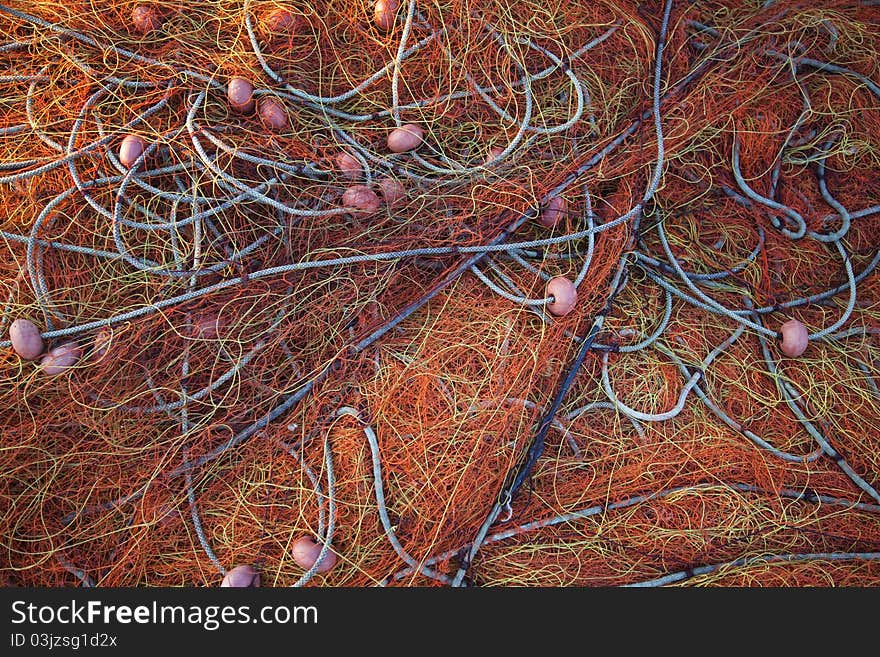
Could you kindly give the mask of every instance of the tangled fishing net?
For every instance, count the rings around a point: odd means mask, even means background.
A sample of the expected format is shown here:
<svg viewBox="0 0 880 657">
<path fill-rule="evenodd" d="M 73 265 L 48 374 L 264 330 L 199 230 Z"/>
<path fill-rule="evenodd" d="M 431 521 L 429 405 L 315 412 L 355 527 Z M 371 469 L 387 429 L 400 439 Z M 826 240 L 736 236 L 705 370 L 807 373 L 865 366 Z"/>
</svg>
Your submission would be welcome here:
<svg viewBox="0 0 880 657">
<path fill-rule="evenodd" d="M 250 563 L 267 586 L 584 585 L 879 585 L 880 575 L 880 7 L 877 2 L 705 1 L 282 2 L 278 0 L 107 2 L 19 1 L 0 5 L 0 467 L 2 568 L 7 586 L 216 586 L 232 567 Z M 16 319 L 38 327 L 37 352 L 23 359 L 9 336 Z M 315 538 L 320 552 L 304 565 L 293 546 L 304 536 Z"/>
</svg>

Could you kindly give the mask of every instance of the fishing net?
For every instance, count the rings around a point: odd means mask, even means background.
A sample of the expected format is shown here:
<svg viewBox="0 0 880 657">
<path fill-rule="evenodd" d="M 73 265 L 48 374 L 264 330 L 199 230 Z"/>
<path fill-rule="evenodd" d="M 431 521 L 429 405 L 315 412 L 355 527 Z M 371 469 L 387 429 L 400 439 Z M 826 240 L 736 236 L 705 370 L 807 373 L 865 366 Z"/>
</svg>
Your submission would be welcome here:
<svg viewBox="0 0 880 657">
<path fill-rule="evenodd" d="M 252 564 L 266 586 L 565 586 L 578 585 L 871 586 L 880 584 L 880 233 L 880 6 L 874 2 L 599 1 L 289 2 L 261 0 L 103 3 L 39 0 L 0 4 L 0 474 L 2 574 L 14 586 L 216 586 L 233 565 Z M 27 319 L 42 333 L 43 359 L 24 360 L 11 346 L 10 326 Z M 328 573 L 295 560 L 294 542 L 309 535 L 338 562 Z M 230 104 L 232 79 L 252 84 L 254 108 Z"/>
</svg>

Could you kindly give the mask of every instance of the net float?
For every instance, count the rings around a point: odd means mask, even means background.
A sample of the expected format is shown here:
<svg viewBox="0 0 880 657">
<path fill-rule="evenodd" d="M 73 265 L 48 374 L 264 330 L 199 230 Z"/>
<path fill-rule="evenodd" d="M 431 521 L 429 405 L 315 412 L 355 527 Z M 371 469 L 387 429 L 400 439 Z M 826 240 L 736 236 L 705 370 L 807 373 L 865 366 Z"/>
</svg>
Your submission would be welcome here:
<svg viewBox="0 0 880 657">
<path fill-rule="evenodd" d="M 144 35 L 159 29 L 162 23 L 161 17 L 155 7 L 148 5 L 138 5 L 132 10 L 131 19 L 134 29 Z"/>
<path fill-rule="evenodd" d="M 251 587 L 259 587 L 261 583 L 259 572 L 252 565 L 239 565 L 228 571 L 221 582 L 220 587 L 246 588 Z"/>
<path fill-rule="evenodd" d="M 121 164 L 126 168 L 130 168 L 140 156 L 144 153 L 146 146 L 145 141 L 140 136 L 131 134 L 124 138 L 119 148 L 118 157 Z"/>
<path fill-rule="evenodd" d="M 401 153 L 413 150 L 419 147 L 423 140 L 424 130 L 419 126 L 415 124 L 406 124 L 391 131 L 387 139 L 388 149 L 395 153 Z"/>
<path fill-rule="evenodd" d="M 484 166 L 492 162 L 502 155 L 505 149 L 497 146 L 491 148 L 489 152 L 484 161 Z"/>
<path fill-rule="evenodd" d="M 102 359 L 109 351 L 112 341 L 113 336 L 112 332 L 108 327 L 100 330 L 93 340 L 93 355 L 98 359 Z"/>
<path fill-rule="evenodd" d="M 572 281 L 565 277 L 561 276 L 553 277 L 547 284 L 545 297 L 553 296 L 553 301 L 548 303 L 546 307 L 549 312 L 556 316 L 564 316 L 568 314 L 575 308 L 577 301 L 577 290 Z"/>
<path fill-rule="evenodd" d="M 377 0 L 374 7 L 374 23 L 381 29 L 387 31 L 393 27 L 395 20 L 396 14 L 400 4 L 398 0 Z"/>
<path fill-rule="evenodd" d="M 389 208 L 397 205 L 406 195 L 405 187 L 397 180 L 389 176 L 385 176 L 378 180 L 378 186 L 385 203 Z"/>
<path fill-rule="evenodd" d="M 259 112 L 260 118 L 264 125 L 273 130 L 279 131 L 286 127 L 288 123 L 288 119 L 286 111 L 283 105 L 278 101 L 269 97 L 264 97 L 259 102 Z"/>
<path fill-rule="evenodd" d="M 195 318 L 192 325 L 191 330 L 195 337 L 202 339 L 216 339 L 223 333 L 226 327 L 226 322 L 216 315 L 203 315 Z"/>
<path fill-rule="evenodd" d="M 562 197 L 556 196 L 549 199 L 542 211 L 539 221 L 540 224 L 548 228 L 555 228 L 565 215 L 567 207 L 567 201 Z"/>
<path fill-rule="evenodd" d="M 310 570 L 316 563 L 322 549 L 322 545 L 317 542 L 312 536 L 302 536 L 293 543 L 292 550 L 292 555 L 295 562 L 301 567 L 306 570 Z M 317 565 L 316 572 L 321 573 L 329 572 L 337 563 L 337 557 L 333 552 L 328 550 L 321 562 Z"/>
<path fill-rule="evenodd" d="M 350 179 L 355 179 L 359 177 L 363 170 L 361 163 L 353 155 L 346 151 L 340 151 L 334 158 L 335 165 L 342 173 L 346 177 Z"/>
<path fill-rule="evenodd" d="M 12 348 L 19 357 L 25 360 L 35 360 L 42 354 L 45 345 L 40 335 L 40 332 L 36 325 L 27 319 L 20 318 L 12 322 L 9 329 L 9 336 L 12 344 Z"/>
<path fill-rule="evenodd" d="M 52 349 L 41 358 L 40 365 L 46 375 L 53 376 L 64 372 L 75 365 L 82 356 L 82 348 L 75 342 L 66 342 Z"/>
<path fill-rule="evenodd" d="M 266 30 L 273 32 L 281 32 L 286 31 L 293 27 L 295 23 L 295 17 L 291 12 L 283 8 L 278 8 L 268 13 L 263 19 L 262 23 Z"/>
<path fill-rule="evenodd" d="M 346 189 L 342 198 L 342 202 L 344 206 L 370 213 L 375 212 L 380 206 L 380 201 L 378 197 L 369 187 L 362 185 L 356 185 Z"/>
<path fill-rule="evenodd" d="M 780 328 L 781 342 L 780 346 L 782 353 L 788 357 L 795 358 L 801 356 L 806 350 L 809 343 L 808 332 L 806 327 L 802 322 L 793 319 L 784 323 Z"/>
<path fill-rule="evenodd" d="M 232 108 L 236 111 L 242 113 L 250 113 L 255 108 L 255 102 L 253 96 L 254 87 L 251 82 L 243 78 L 237 77 L 233 77 L 229 82 L 227 89 L 227 98 Z"/>
</svg>

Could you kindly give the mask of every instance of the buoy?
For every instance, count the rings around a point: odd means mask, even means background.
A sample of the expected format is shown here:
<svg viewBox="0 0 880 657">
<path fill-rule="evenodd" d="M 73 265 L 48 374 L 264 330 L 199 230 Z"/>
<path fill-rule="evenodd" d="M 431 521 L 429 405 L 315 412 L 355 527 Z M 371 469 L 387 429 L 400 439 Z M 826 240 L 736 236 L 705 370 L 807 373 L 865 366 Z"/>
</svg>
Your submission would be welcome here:
<svg viewBox="0 0 880 657">
<path fill-rule="evenodd" d="M 255 102 L 253 96 L 253 92 L 254 88 L 251 82 L 243 78 L 235 77 L 229 81 L 227 89 L 227 97 L 232 108 L 236 111 L 242 113 L 250 113 L 255 108 Z"/>
<path fill-rule="evenodd" d="M 807 327 L 801 322 L 793 319 L 784 323 L 781 327 L 781 343 L 780 347 L 783 354 L 789 357 L 794 358 L 801 356 L 806 350 L 809 343 Z"/>
<path fill-rule="evenodd" d="M 377 0 L 374 9 L 374 22 L 381 30 L 388 31 L 393 27 L 395 21 L 396 13 L 400 4 L 398 0 Z"/>
<path fill-rule="evenodd" d="M 262 121 L 266 126 L 275 131 L 279 131 L 286 127 L 288 122 L 287 114 L 283 105 L 275 99 L 268 97 L 263 97 L 259 102 L 259 114 Z"/>
<path fill-rule="evenodd" d="M 228 571 L 224 577 L 220 585 L 222 587 L 233 587 L 238 588 L 255 587 L 259 587 L 261 582 L 259 573 L 252 565 L 239 565 Z"/>
<path fill-rule="evenodd" d="M 553 278 L 547 283 L 545 296 L 552 296 L 554 300 L 546 305 L 547 309 L 551 314 L 557 316 L 563 316 L 568 314 L 575 308 L 577 301 L 577 290 L 572 281 L 562 276 L 558 276 Z"/>
<path fill-rule="evenodd" d="M 162 20 L 156 8 L 149 5 L 138 5 L 132 10 L 131 19 L 135 30 L 145 35 L 160 28 L 162 23 Z"/>
<path fill-rule="evenodd" d="M 302 536 L 293 543 L 292 550 L 292 555 L 295 562 L 301 567 L 306 570 L 311 569 L 317 560 L 322 548 L 321 544 L 317 543 L 311 536 Z M 315 571 L 321 573 L 325 573 L 329 571 L 336 565 L 337 556 L 329 549 Z"/>
<path fill-rule="evenodd" d="M 363 170 L 361 163 L 352 155 L 345 151 L 340 151 L 334 158 L 335 163 L 344 176 L 352 180 L 356 179 L 362 174 Z"/>
<path fill-rule="evenodd" d="M 403 185 L 397 179 L 386 176 L 379 179 L 378 184 L 381 193 L 385 203 L 390 208 L 396 206 L 406 195 L 406 191 Z"/>
<path fill-rule="evenodd" d="M 294 26 L 295 18 L 291 12 L 283 8 L 279 8 L 268 13 L 262 21 L 264 27 L 271 32 L 283 32 Z"/>
<path fill-rule="evenodd" d="M 421 145 L 423 139 L 424 131 L 421 127 L 415 124 L 407 124 L 390 131 L 387 141 L 389 150 L 396 153 L 401 153 L 416 149 Z"/>
<path fill-rule="evenodd" d="M 546 203 L 539 219 L 540 224 L 548 228 L 553 228 L 564 218 L 567 207 L 567 201 L 562 197 L 554 196 Z"/>
<path fill-rule="evenodd" d="M 40 335 L 40 331 L 35 324 L 26 319 L 20 318 L 12 322 L 9 329 L 9 336 L 12 343 L 12 348 L 19 357 L 25 360 L 35 360 L 42 354 L 45 345 Z"/>
<path fill-rule="evenodd" d="M 369 187 L 362 185 L 357 185 L 347 188 L 342 197 L 342 202 L 344 206 L 357 209 L 367 213 L 375 212 L 380 206 L 380 201 L 378 197 Z"/>
<path fill-rule="evenodd" d="M 134 163 L 143 153 L 146 147 L 144 140 L 140 136 L 131 134 L 125 137 L 120 146 L 118 156 L 120 163 L 125 167 L 130 168 Z"/>
<path fill-rule="evenodd" d="M 45 355 L 41 358 L 40 365 L 46 375 L 53 376 L 64 372 L 75 365 L 82 356 L 82 348 L 75 342 L 67 342 L 53 348 Z"/>
</svg>

